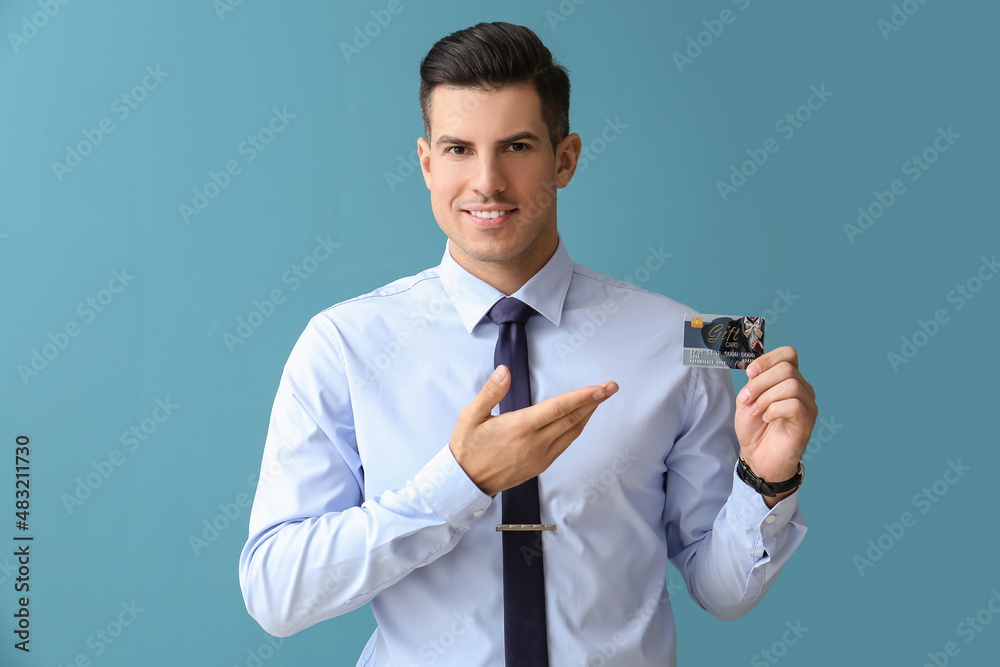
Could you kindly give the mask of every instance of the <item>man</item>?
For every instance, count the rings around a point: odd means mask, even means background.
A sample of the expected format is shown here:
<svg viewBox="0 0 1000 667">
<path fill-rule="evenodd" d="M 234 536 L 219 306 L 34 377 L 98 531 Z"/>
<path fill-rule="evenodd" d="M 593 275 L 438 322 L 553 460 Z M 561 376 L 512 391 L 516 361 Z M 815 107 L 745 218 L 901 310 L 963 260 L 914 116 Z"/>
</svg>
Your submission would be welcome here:
<svg viewBox="0 0 1000 667">
<path fill-rule="evenodd" d="M 798 371 L 795 350 L 783 347 L 761 357 L 746 371 L 750 379 L 736 402 L 728 371 L 681 366 L 682 305 L 572 263 L 558 236 L 556 191 L 570 183 L 581 151 L 581 137 L 568 131 L 569 79 L 534 33 L 524 27 L 496 23 L 477 25 L 439 40 L 421 64 L 421 103 L 426 128 L 417 145 L 435 219 L 448 238 L 441 265 L 327 309 L 312 319 L 290 355 L 275 399 L 239 577 L 248 611 L 271 634 L 285 636 L 371 602 L 378 625 L 358 665 L 488 665 L 569 664 L 674 665 L 676 660 L 674 623 L 664 584 L 668 556 L 679 569 L 694 600 L 721 619 L 737 618 L 758 603 L 806 531 L 797 501 L 801 457 L 817 414 L 813 390 Z M 506 500 L 532 487 L 539 517 L 506 521 Z M 524 323 L 494 322 L 508 295 L 531 307 Z M 528 350 L 526 374 L 517 361 L 494 364 L 513 339 Z M 529 378 L 531 406 L 496 413 L 505 395 L 522 393 Z M 778 484 L 774 497 L 761 496 L 759 480 Z M 738 454 L 747 465 L 746 484 L 735 475 Z M 541 658 L 513 657 L 520 650 L 540 651 Z M 541 574 L 534 586 L 512 576 Z"/>
<path fill-rule="evenodd" d="M 722 334 L 719 343 L 719 349 L 721 357 L 726 363 L 728 367 L 742 370 L 747 368 L 751 360 L 763 352 L 764 321 L 758 316 L 744 316 L 730 321 Z M 707 341 L 711 337 L 713 328 L 705 327 L 702 331 L 703 338 Z"/>
</svg>

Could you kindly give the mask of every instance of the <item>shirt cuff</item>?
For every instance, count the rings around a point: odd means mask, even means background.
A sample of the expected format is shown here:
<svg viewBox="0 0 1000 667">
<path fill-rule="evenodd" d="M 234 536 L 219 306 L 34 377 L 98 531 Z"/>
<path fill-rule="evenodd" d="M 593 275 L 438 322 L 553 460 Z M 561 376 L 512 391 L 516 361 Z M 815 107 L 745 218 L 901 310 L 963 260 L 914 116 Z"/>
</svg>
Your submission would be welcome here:
<svg viewBox="0 0 1000 667">
<path fill-rule="evenodd" d="M 468 529 L 485 511 L 492 501 L 492 497 L 481 491 L 466 473 L 454 457 L 449 445 L 445 445 L 415 476 L 411 482 L 417 494 L 440 516 L 450 524 L 460 529 Z"/>
<path fill-rule="evenodd" d="M 787 526 L 795 515 L 798 508 L 797 500 L 799 488 L 777 503 L 774 508 L 768 508 L 761 495 L 739 478 L 734 467 L 733 476 L 733 488 L 730 500 L 731 507 L 748 531 L 757 534 L 764 552 L 757 564 L 766 563 L 771 555 L 776 553 L 784 541 Z"/>
</svg>

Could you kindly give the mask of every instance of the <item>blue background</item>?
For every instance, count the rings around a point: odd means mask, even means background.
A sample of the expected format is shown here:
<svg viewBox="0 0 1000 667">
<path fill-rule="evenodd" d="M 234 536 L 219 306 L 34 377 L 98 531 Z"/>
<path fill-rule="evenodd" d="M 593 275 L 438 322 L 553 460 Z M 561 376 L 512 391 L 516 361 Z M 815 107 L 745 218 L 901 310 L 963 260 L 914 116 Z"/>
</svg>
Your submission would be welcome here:
<svg viewBox="0 0 1000 667">
<path fill-rule="evenodd" d="M 404 166 L 422 129 L 417 99 L 419 61 L 437 38 L 480 21 L 504 20 L 532 27 L 572 73 L 571 125 L 595 155 L 560 195 L 560 230 L 574 260 L 709 312 L 767 315 L 767 347 L 795 344 L 828 428 L 810 444 L 802 503 L 811 531 L 763 603 L 742 620 L 724 625 L 696 607 L 684 593 L 674 597 L 681 665 L 773 664 L 758 652 L 772 649 L 782 665 L 920 665 L 955 640 L 960 665 L 994 665 L 1000 644 L 1000 619 L 962 636 L 957 626 L 1000 590 L 997 562 L 995 385 L 992 380 L 1000 280 L 976 283 L 977 270 L 1000 249 L 997 227 L 996 29 L 1000 5 L 981 1 L 899 3 L 893 31 L 891 2 L 796 3 L 791 0 L 686 2 L 421 2 L 409 0 L 354 53 L 344 50 L 389 2 L 78 2 L 11 0 L 0 5 L 0 307 L 3 313 L 0 517 L 0 638 L 0 665 L 69 665 L 81 654 L 94 665 L 138 665 L 353 665 L 374 625 L 368 608 L 315 626 L 270 648 L 242 604 L 236 572 L 271 404 L 283 363 L 310 316 L 334 303 L 437 264 L 445 246 L 420 175 Z M 14 649 L 14 534 L 32 534 L 30 655 Z M 31 437 L 31 529 L 14 529 L 14 439 L 23 432 Z M 897 178 L 907 187 L 872 225 L 850 238 L 845 230 Z M 915 183 L 904 171 L 906 162 L 932 145 L 939 129 L 959 135 Z M 771 137 L 780 148 L 724 198 L 718 187 Z M 807 102 L 813 86 L 833 94 L 787 139 L 775 124 Z M 941 308 L 948 317 L 905 364 L 888 361 Z M 239 168 L 196 215 L 180 212 L 233 159 Z M 252 161 L 243 142 L 269 125 L 276 110 L 287 116 Z M 124 603 L 137 617 L 109 644 L 97 632 L 114 632 Z M 969 280 L 980 290 L 960 308 L 947 294 Z M 318 238 L 339 245 L 327 260 L 309 263 Z M 70 172 L 53 166 L 82 144 L 86 154 Z M 915 519 L 898 540 L 886 531 L 906 511 Z M 868 567 L 857 563 L 880 539 L 889 549 Z M 130 452 L 121 436 L 145 423 L 145 438 Z M 784 643 L 785 622 L 809 629 L 793 646 Z M 672 255 L 658 271 L 643 269 L 654 250 Z M 957 461 L 969 469 L 951 485 L 939 479 Z M 260 324 L 233 344 L 240 317 Z M 610 121 L 619 125 L 612 142 L 596 142 Z M 938 480 L 936 502 L 913 500 Z M 157 400 L 178 406 L 160 423 Z M 313 270 L 306 279 L 289 279 L 296 264 Z M 270 310 L 263 302 L 277 288 L 284 298 Z M 675 52 L 698 55 L 679 67 Z M 59 336 L 73 322 L 78 336 Z"/>
</svg>

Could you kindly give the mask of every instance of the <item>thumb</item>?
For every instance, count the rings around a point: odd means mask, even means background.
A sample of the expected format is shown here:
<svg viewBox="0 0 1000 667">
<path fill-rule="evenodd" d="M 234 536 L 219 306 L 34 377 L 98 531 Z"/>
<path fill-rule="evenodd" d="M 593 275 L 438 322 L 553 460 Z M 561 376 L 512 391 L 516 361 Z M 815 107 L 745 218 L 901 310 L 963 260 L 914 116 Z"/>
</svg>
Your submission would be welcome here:
<svg viewBox="0 0 1000 667">
<path fill-rule="evenodd" d="M 510 388 L 510 373 L 506 366 L 499 365 L 474 399 L 468 405 L 470 416 L 479 421 L 485 421 L 491 414 L 494 407 L 498 405 Z"/>
</svg>

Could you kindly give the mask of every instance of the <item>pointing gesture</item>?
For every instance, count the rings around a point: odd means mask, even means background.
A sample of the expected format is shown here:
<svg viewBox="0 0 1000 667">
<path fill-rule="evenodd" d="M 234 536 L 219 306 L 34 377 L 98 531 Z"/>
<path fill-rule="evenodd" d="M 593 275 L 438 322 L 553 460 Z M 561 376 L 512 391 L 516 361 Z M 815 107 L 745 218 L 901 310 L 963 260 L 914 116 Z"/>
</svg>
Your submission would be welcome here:
<svg viewBox="0 0 1000 667">
<path fill-rule="evenodd" d="M 529 407 L 495 416 L 490 413 L 510 389 L 510 374 L 506 366 L 500 365 L 473 400 L 460 413 L 449 444 L 455 458 L 471 479 L 483 492 L 492 496 L 540 474 L 581 434 L 597 406 L 618 390 L 618 384 L 611 382 L 580 388 L 551 398 Z"/>
</svg>

